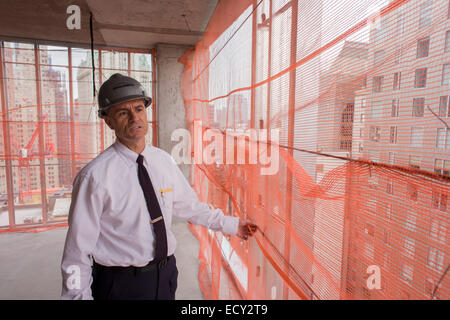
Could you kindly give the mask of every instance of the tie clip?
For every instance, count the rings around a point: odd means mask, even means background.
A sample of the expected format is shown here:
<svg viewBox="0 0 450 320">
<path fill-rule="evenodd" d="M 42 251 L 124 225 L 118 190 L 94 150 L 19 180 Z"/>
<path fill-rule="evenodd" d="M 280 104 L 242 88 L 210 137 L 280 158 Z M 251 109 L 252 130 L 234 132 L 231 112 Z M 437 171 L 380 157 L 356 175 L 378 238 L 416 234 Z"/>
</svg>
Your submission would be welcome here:
<svg viewBox="0 0 450 320">
<path fill-rule="evenodd" d="M 160 217 L 154 219 L 149 223 L 153 224 L 157 222 L 158 222 L 158 221 L 163 219 L 163 216 L 158 216 Z"/>
</svg>

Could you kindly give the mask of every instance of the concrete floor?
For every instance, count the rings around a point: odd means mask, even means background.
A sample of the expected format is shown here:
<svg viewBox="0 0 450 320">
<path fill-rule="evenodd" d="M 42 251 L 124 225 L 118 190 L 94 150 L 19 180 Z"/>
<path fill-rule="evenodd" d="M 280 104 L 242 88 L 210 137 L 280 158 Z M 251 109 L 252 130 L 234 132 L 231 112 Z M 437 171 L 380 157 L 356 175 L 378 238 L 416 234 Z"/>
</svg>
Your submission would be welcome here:
<svg viewBox="0 0 450 320">
<path fill-rule="evenodd" d="M 54 300 L 60 298 L 61 288 L 61 275 L 60 266 L 67 228 L 62 228 L 36 233 L 6 233 L 0 234 L 0 300 L 11 299 L 31 299 Z M 199 264 L 197 259 L 198 255 L 199 245 L 197 240 L 190 231 L 185 220 L 173 217 L 172 229 L 178 241 L 178 245 L 175 254 L 179 271 L 178 286 L 175 299 L 180 300 L 187 299 L 199 300 L 204 299 L 197 280 Z"/>
</svg>

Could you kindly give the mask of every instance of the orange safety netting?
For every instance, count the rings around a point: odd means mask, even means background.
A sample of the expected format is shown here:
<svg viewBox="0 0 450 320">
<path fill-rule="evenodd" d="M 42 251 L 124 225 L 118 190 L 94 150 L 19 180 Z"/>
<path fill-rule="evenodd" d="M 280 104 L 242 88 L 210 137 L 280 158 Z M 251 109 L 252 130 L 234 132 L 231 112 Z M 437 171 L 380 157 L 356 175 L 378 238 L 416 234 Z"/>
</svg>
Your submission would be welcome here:
<svg viewBox="0 0 450 320">
<path fill-rule="evenodd" d="M 227 214 L 250 219 L 259 226 L 253 238 L 246 242 L 198 227 L 190 227 L 200 241 L 200 284 L 206 298 L 215 299 L 450 299 L 448 226 L 449 222 L 450 128 L 450 2 L 446 0 L 332 1 L 241 0 L 237 1 L 219 1 L 202 38 L 180 61 L 186 65 L 182 86 L 187 118 L 192 138 L 192 182 L 201 200 L 221 209 Z"/>
</svg>

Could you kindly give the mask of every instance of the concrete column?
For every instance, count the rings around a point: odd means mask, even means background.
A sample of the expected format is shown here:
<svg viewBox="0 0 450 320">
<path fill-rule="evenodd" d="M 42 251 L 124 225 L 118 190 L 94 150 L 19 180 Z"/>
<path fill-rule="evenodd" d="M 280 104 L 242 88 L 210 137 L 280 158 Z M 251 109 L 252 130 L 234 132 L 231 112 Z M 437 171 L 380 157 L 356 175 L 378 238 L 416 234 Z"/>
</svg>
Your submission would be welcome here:
<svg viewBox="0 0 450 320">
<path fill-rule="evenodd" d="M 185 109 L 181 93 L 181 85 L 182 75 L 184 71 L 184 65 L 177 61 L 190 47 L 189 46 L 166 44 L 156 44 L 156 51 L 157 85 L 157 109 L 158 137 L 159 147 L 169 153 L 171 153 L 172 149 L 178 142 L 171 142 L 171 135 L 174 130 L 178 128 L 183 128 L 188 129 L 185 113 Z M 190 181 L 190 165 L 180 164 L 180 167 L 186 178 Z"/>
</svg>

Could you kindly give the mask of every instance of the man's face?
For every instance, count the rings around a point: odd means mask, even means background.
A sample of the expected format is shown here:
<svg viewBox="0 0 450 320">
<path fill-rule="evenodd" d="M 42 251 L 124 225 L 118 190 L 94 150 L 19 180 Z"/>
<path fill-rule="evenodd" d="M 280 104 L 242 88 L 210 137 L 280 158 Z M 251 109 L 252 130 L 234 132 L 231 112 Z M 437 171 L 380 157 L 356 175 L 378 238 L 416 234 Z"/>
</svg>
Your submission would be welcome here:
<svg viewBox="0 0 450 320">
<path fill-rule="evenodd" d="M 121 103 L 112 107 L 104 118 L 105 121 L 108 126 L 115 131 L 117 137 L 123 142 L 136 143 L 141 142 L 143 139 L 145 142 L 145 136 L 148 130 L 147 114 L 143 99 L 139 99 Z"/>
</svg>

